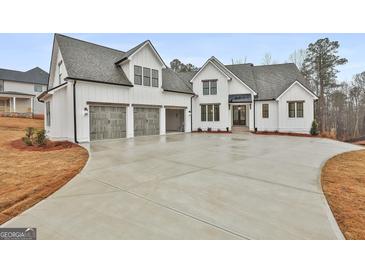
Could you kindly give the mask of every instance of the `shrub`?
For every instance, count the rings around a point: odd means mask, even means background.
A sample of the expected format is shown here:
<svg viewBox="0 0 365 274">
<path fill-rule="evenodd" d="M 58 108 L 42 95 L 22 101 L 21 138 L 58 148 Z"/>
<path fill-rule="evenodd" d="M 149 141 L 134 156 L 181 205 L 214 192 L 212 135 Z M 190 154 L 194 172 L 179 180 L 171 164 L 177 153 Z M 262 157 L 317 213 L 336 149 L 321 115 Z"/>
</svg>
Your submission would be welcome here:
<svg viewBox="0 0 365 274">
<path fill-rule="evenodd" d="M 27 127 L 25 130 L 25 136 L 30 139 L 32 139 L 34 132 L 35 134 L 35 129 L 32 127 Z"/>
<path fill-rule="evenodd" d="M 31 138 L 30 138 L 27 136 L 26 136 L 22 138 L 23 143 L 27 145 L 28 146 L 32 146 L 32 142 Z"/>
<path fill-rule="evenodd" d="M 212 130 L 212 128 L 208 127 L 207 130 L 209 132 L 213 131 Z"/>
<path fill-rule="evenodd" d="M 198 131 L 198 132 L 202 132 L 202 130 L 199 126 Z"/>
<path fill-rule="evenodd" d="M 46 144 L 47 140 L 46 136 L 46 132 L 43 128 L 42 130 L 38 130 L 35 135 L 34 139 L 34 143 L 38 146 L 41 146 Z"/>
<path fill-rule="evenodd" d="M 226 127 L 226 131 L 229 132 L 229 127 Z"/>
<path fill-rule="evenodd" d="M 310 132 L 311 135 L 317 135 L 319 134 L 318 125 L 317 121 L 315 120 L 313 120 Z"/>
</svg>

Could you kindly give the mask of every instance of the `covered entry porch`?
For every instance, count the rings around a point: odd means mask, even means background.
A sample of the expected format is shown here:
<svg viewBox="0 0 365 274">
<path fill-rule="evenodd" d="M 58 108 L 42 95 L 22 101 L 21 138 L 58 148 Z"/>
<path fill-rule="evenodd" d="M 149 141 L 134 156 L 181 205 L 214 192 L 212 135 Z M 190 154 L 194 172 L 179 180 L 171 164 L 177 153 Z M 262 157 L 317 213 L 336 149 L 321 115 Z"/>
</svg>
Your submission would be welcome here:
<svg viewBox="0 0 365 274">
<path fill-rule="evenodd" d="M 8 93 L 1 93 L 0 96 L 0 113 L 32 113 L 33 111 L 34 95 L 17 93 L 10 93 L 6 92 Z"/>
<path fill-rule="evenodd" d="M 233 132 L 243 132 L 247 131 L 254 130 L 253 119 L 253 105 L 252 98 L 251 94 L 237 94 L 235 95 L 229 95 L 229 105 L 230 113 L 231 127 Z"/>
</svg>

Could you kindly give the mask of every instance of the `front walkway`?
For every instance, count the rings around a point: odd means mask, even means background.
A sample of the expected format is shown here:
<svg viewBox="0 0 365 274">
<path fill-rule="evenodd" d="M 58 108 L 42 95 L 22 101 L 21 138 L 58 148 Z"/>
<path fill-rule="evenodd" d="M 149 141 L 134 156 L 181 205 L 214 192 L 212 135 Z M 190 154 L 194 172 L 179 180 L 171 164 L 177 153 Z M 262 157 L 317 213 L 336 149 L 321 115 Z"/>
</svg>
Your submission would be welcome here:
<svg viewBox="0 0 365 274">
<path fill-rule="evenodd" d="M 4 225 L 8 227 L 36 227 L 40 239 L 337 239 L 341 236 L 330 212 L 321 189 L 319 179 L 322 164 L 330 157 L 338 153 L 361 148 L 356 146 L 326 139 L 297 137 L 254 135 L 246 133 L 243 134 L 182 134 L 148 137 L 141 137 L 125 140 L 99 142 L 93 143 L 90 147 L 91 156 L 86 168 L 75 178 L 60 190 L 24 213 Z"/>
</svg>

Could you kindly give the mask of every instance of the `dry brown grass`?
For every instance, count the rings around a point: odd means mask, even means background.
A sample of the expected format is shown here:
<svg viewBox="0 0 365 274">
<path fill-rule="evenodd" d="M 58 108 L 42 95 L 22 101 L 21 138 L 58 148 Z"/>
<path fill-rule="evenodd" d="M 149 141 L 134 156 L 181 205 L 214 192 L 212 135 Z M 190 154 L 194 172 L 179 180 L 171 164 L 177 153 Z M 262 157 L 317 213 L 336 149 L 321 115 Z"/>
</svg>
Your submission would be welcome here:
<svg viewBox="0 0 365 274">
<path fill-rule="evenodd" d="M 328 202 L 339 226 L 346 239 L 365 239 L 365 150 L 361 150 L 359 151 L 349 152 L 338 155 L 328 160 L 323 169 L 321 179 L 322 187 Z"/>
<path fill-rule="evenodd" d="M 44 120 L 17 118 L 10 118 L 0 117 L 0 225 L 48 196 L 65 184 L 81 170 L 87 161 L 88 153 L 84 148 L 78 146 L 52 151 L 25 151 L 19 150 L 11 146 L 10 142 L 24 136 L 24 128 L 28 127 L 43 128 Z"/>
</svg>

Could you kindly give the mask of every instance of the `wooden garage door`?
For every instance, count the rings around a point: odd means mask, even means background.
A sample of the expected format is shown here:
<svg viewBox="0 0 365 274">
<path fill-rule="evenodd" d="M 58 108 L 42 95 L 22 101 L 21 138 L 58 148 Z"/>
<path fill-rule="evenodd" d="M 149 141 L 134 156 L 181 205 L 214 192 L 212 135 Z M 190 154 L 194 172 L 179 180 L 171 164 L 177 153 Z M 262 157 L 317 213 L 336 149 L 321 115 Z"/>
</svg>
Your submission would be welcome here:
<svg viewBox="0 0 365 274">
<path fill-rule="evenodd" d="M 117 106 L 90 106 L 90 140 L 94 140 L 113 139 L 122 138 L 126 137 L 126 108 Z"/>
<path fill-rule="evenodd" d="M 134 110 L 134 136 L 155 135 L 159 135 L 160 133 L 160 119 L 159 115 L 160 109 L 158 108 L 135 107 Z"/>
</svg>

